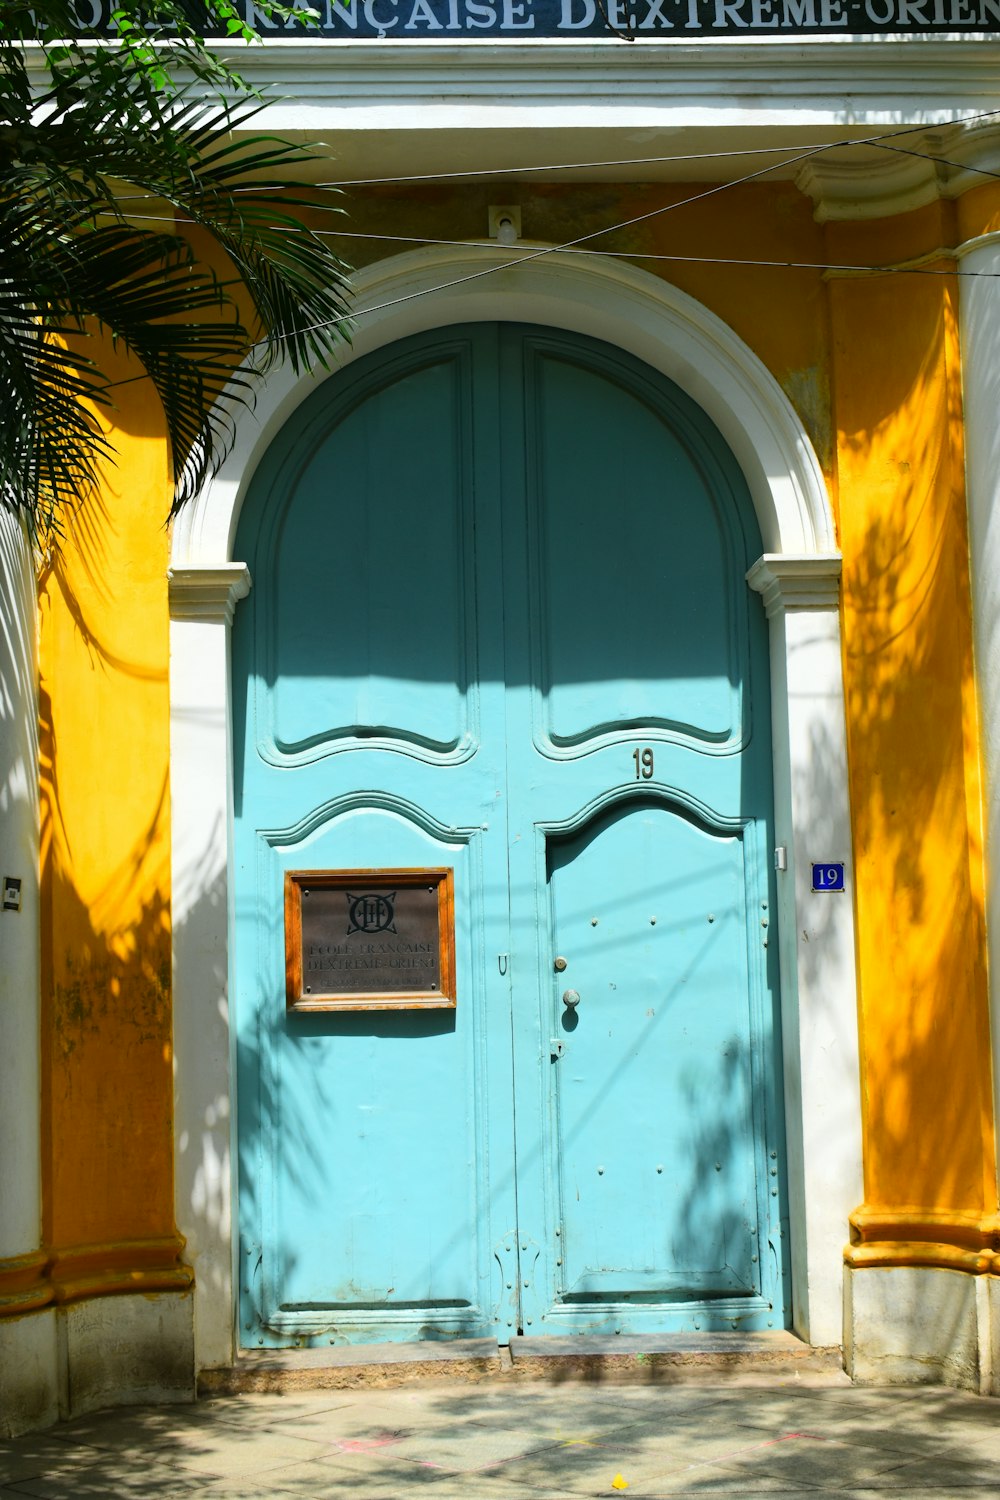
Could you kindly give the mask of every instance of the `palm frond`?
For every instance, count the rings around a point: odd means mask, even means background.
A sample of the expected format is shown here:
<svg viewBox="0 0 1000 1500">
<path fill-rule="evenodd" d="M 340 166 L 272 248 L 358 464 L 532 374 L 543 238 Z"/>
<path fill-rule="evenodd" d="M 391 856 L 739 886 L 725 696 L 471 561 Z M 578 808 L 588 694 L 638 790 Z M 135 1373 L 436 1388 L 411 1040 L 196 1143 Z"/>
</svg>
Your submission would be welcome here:
<svg viewBox="0 0 1000 1500">
<path fill-rule="evenodd" d="M 296 370 L 328 364 L 338 343 L 349 336 L 347 270 L 325 240 L 308 226 L 315 193 L 295 177 L 309 159 L 297 146 L 269 136 L 242 136 L 259 106 L 254 100 L 205 99 L 196 82 L 174 87 L 165 100 L 141 70 L 123 76 L 110 49 L 77 56 L 53 70 L 51 88 L 42 103 L 43 121 L 26 112 L 16 78 L 4 69 L 11 49 L 0 40 L 0 394 L 11 418 L 0 441 L 0 495 L 32 513 L 55 510 L 87 493 L 110 450 L 93 410 L 113 403 L 114 392 L 95 361 L 80 353 L 93 330 L 103 329 L 139 361 L 163 405 L 176 507 L 193 492 L 227 452 L 233 436 L 231 409 L 220 398 L 251 401 L 254 382 L 278 359 L 287 358 Z M 129 199 L 138 193 L 170 206 L 180 223 L 153 228 L 129 217 Z M 232 273 L 218 273 L 198 259 L 184 231 L 188 223 L 207 233 L 227 258 Z M 246 327 L 236 311 L 239 293 L 248 298 L 254 321 Z M 235 374 L 251 349 L 255 359 Z M 109 91 L 109 67 L 119 87 Z"/>
</svg>

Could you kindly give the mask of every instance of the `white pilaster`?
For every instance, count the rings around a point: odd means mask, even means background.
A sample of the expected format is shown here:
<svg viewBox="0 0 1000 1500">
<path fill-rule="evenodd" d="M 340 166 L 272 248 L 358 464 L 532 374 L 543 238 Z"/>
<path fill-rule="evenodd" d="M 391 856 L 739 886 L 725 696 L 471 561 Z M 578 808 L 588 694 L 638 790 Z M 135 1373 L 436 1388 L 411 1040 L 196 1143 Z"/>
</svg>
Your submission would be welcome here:
<svg viewBox="0 0 1000 1500">
<path fill-rule="evenodd" d="M 31 549 L 20 523 L 0 507 L 0 875 L 20 881 L 20 910 L 0 910 L 0 1163 L 0 1261 L 38 1250 L 41 1223 L 39 1117 L 40 1106 L 39 977 L 39 810 L 38 783 L 37 611 Z"/>
<path fill-rule="evenodd" d="M 36 591 L 31 545 L 19 520 L 0 507 L 0 875 L 19 882 L 19 909 L 0 909 L 0 1303 L 11 1315 L 0 1318 L 0 1438 L 54 1421 L 58 1410 L 58 1378 L 54 1309 L 37 1305 L 46 1296 L 40 1285 L 45 1262 L 41 1250 L 40 1097 L 40 857 Z"/>
<path fill-rule="evenodd" d="M 1000 235 L 989 235 L 971 243 L 960 252 L 960 313 L 973 629 L 982 755 L 986 881 L 986 931 L 990 979 L 989 996 L 993 1062 L 994 1120 L 1000 1119 L 1000 898 L 1000 421 Z"/>
<path fill-rule="evenodd" d="M 231 1363 L 234 1355 L 234 1251 L 232 1229 L 235 1177 L 231 1157 L 230 1099 L 235 1097 L 228 1010 L 228 936 L 230 896 L 228 882 L 231 749 L 228 661 L 229 631 L 236 602 L 250 591 L 250 575 L 243 563 L 226 563 L 170 569 L 171 787 L 174 806 L 184 806 L 186 816 L 173 822 L 172 862 L 174 982 L 175 1195 L 178 1227 L 187 1239 L 186 1255 L 195 1272 L 196 1367 L 205 1368 Z"/>
<path fill-rule="evenodd" d="M 777 874 L 794 1327 L 814 1345 L 839 1345 L 842 1337 L 842 1252 L 848 1237 L 848 1216 L 863 1197 L 860 1083 L 846 737 L 838 612 L 840 555 L 784 556 L 764 555 L 747 574 L 750 586 L 762 595 L 770 624 L 776 839 L 787 867 Z M 844 861 L 846 890 L 842 895 L 812 892 L 811 863 Z"/>
</svg>

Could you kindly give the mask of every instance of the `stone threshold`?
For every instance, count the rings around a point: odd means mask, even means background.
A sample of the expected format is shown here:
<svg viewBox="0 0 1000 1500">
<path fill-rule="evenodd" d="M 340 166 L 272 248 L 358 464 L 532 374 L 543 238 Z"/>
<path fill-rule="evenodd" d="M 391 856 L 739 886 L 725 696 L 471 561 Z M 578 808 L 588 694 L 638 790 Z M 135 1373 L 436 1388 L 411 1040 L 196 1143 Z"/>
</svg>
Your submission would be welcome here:
<svg viewBox="0 0 1000 1500">
<path fill-rule="evenodd" d="M 806 1377 L 824 1382 L 847 1384 L 840 1348 L 815 1348 L 783 1330 L 757 1333 L 719 1333 L 622 1336 L 610 1335 L 539 1338 L 512 1337 L 508 1347 L 485 1339 L 242 1351 L 233 1366 L 200 1372 L 198 1394 L 283 1393 L 308 1389 L 382 1388 L 434 1380 L 482 1381 L 486 1379 L 678 1384 L 732 1377 L 774 1379 Z"/>
</svg>

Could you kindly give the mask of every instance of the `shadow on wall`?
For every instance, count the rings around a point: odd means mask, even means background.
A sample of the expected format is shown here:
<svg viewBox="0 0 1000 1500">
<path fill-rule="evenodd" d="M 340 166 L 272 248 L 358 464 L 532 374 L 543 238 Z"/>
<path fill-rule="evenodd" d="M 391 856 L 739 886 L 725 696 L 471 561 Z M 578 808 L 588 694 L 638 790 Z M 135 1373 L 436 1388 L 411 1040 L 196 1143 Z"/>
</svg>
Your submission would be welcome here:
<svg viewBox="0 0 1000 1500">
<path fill-rule="evenodd" d="M 866 1122 L 866 1202 L 875 1207 L 994 1211 L 993 1154 L 982 894 L 982 858 L 957 355 L 951 283 L 903 288 L 868 282 L 835 288 L 843 333 L 839 394 L 845 677 L 855 853 L 863 1097 Z M 866 372 L 860 365 L 883 330 L 892 365 Z M 821 766 L 827 747 L 816 743 L 813 758 Z"/>
<path fill-rule="evenodd" d="M 152 516 L 163 513 L 162 452 L 149 416 L 124 440 L 120 468 L 110 473 L 106 502 L 96 498 L 65 519 L 65 537 L 47 554 L 40 582 L 41 620 L 40 694 L 41 869 L 43 890 L 42 1045 L 44 1240 L 55 1256 L 54 1277 L 69 1280 L 88 1269 L 111 1290 L 178 1284 L 179 1250 L 173 1211 L 170 968 L 166 536 Z M 102 1247 L 95 1263 L 87 1247 Z"/>
</svg>

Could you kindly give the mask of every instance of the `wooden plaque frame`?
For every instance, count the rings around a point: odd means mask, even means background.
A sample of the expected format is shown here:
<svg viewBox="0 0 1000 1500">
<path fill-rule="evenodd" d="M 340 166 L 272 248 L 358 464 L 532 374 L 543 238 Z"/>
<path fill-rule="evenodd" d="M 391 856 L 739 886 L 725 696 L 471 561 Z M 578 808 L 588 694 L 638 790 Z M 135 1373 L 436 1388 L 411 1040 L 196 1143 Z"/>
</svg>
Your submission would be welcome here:
<svg viewBox="0 0 1000 1500">
<path fill-rule="evenodd" d="M 286 872 L 284 882 L 286 1008 L 296 1012 L 455 1008 L 456 1004 L 454 918 L 454 871 L 449 868 L 394 868 L 390 869 L 308 870 Z M 316 990 L 305 981 L 310 969 L 303 961 L 303 903 L 311 892 L 342 892 L 345 898 L 343 931 L 329 934 L 339 940 L 324 946 L 337 955 L 325 966 L 314 958 L 313 968 L 344 964 L 346 973 L 351 965 L 379 969 L 379 961 L 400 963 L 408 938 L 399 934 L 395 925 L 397 897 L 408 891 L 432 894 L 430 918 L 436 921 L 434 957 L 424 965 L 439 976 L 436 985 L 353 989 L 328 985 Z M 371 922 L 364 926 L 366 914 L 374 912 Z M 405 924 L 409 914 L 403 913 L 397 920 Z M 429 920 L 426 910 L 422 915 L 423 924 Z M 350 926 L 357 918 L 363 925 Z"/>
</svg>

